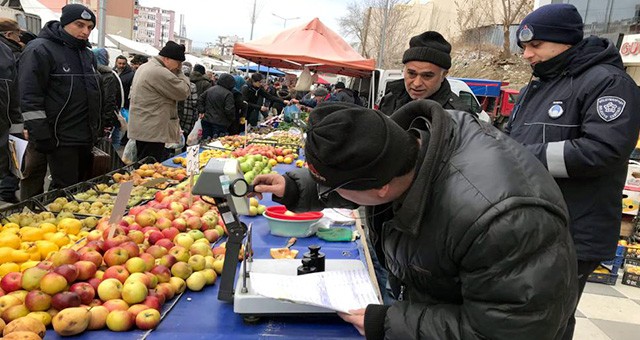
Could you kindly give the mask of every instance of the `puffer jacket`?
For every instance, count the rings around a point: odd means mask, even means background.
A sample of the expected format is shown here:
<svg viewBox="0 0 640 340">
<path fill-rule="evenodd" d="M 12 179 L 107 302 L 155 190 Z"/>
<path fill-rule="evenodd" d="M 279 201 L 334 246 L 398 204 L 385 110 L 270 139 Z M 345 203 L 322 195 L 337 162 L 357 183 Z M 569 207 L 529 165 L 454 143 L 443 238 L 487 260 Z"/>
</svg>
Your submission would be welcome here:
<svg viewBox="0 0 640 340">
<path fill-rule="evenodd" d="M 44 27 L 36 39 L 27 44 L 19 60 L 19 85 L 21 97 L 21 106 L 25 127 L 28 131 L 30 140 L 36 143 L 53 143 L 57 146 L 90 145 L 97 140 L 100 123 L 102 100 L 99 75 L 96 71 L 97 66 L 95 57 L 90 48 L 89 42 L 77 39 L 65 32 L 58 21 L 50 21 Z"/>
<path fill-rule="evenodd" d="M 627 161 L 636 144 L 640 125 L 640 91 L 635 83 L 625 71 L 618 49 L 608 40 L 593 36 L 587 38 L 562 54 L 546 62 L 537 64 L 535 70 L 540 79 L 532 81 L 523 92 L 511 116 L 506 132 L 530 151 L 545 165 L 560 187 L 567 203 L 571 219 L 570 227 L 579 259 L 586 261 L 599 261 L 611 259 L 615 256 L 621 221 L 621 207 L 622 193 L 627 173 Z"/>
<path fill-rule="evenodd" d="M 228 128 L 234 121 L 236 117 L 236 111 L 234 97 L 232 90 L 235 86 L 235 80 L 232 75 L 224 73 L 220 76 L 216 85 L 210 88 L 200 95 L 197 107 L 199 113 L 204 113 L 204 120 L 210 123 L 220 125 Z"/>
<path fill-rule="evenodd" d="M 399 79 L 389 83 L 388 87 L 388 91 L 382 99 L 378 109 L 388 115 L 390 115 L 403 106 L 413 100 L 409 95 L 405 88 L 404 79 Z M 452 92 L 449 82 L 445 79 L 442 83 L 440 89 L 427 99 L 438 102 L 443 108 L 447 109 L 463 111 L 476 114 L 468 103 L 466 103 L 459 98 L 456 94 Z"/>
<path fill-rule="evenodd" d="M 494 128 L 463 112 L 445 112 L 435 101 L 413 101 L 391 117 L 401 126 L 418 132 L 422 141 L 416 164 L 416 175 L 410 188 L 397 201 L 379 206 L 367 207 L 368 227 L 372 241 L 390 274 L 398 300 L 392 306 L 369 305 L 364 313 L 366 339 L 560 339 L 577 302 L 577 273 L 575 251 L 569 235 L 567 209 L 559 189 L 544 167 L 520 145 Z M 294 211 L 318 210 L 326 207 L 317 199 L 317 187 L 307 169 L 300 169 L 285 175 L 286 184 L 284 197 L 276 199 Z M 349 203 L 333 192 L 326 206 L 349 207 Z"/>
</svg>

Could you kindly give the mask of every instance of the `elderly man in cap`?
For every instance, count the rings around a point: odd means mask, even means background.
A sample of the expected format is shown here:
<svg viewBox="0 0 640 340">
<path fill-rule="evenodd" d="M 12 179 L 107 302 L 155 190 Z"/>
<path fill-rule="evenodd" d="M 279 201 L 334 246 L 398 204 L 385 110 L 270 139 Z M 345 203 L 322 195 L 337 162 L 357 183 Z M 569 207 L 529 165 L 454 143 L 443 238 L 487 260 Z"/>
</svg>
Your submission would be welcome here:
<svg viewBox="0 0 640 340">
<path fill-rule="evenodd" d="M 169 40 L 159 53 L 160 54 L 138 68 L 134 77 L 131 89 L 128 138 L 136 141 L 137 158 L 141 159 L 152 155 L 158 162 L 165 159 L 170 155 L 164 147 L 166 143 L 179 143 L 181 132 L 176 102 L 185 100 L 191 93 L 190 80 L 182 72 L 182 63 L 185 59 L 185 46 Z"/>
<path fill-rule="evenodd" d="M 621 198 L 627 172 L 627 162 L 638 138 L 640 119 L 637 110 L 640 105 L 640 91 L 634 81 L 625 72 L 621 57 L 613 42 L 594 36 L 583 38 L 583 21 L 576 8 L 569 4 L 551 4 L 539 8 L 523 19 L 518 30 L 518 44 L 524 49 L 523 58 L 531 64 L 534 78 L 522 92 L 507 127 L 507 132 L 536 156 L 556 180 L 567 203 L 571 219 L 570 228 L 577 251 L 579 283 L 575 288 L 581 294 L 588 276 L 602 261 L 612 259 L 615 255 L 621 220 Z M 576 320 L 572 317 L 564 339 L 571 339 Z"/>
<path fill-rule="evenodd" d="M 81 4 L 71 4 L 63 7 L 60 21 L 51 21 L 45 24 L 38 37 L 27 45 L 19 61 L 19 83 L 22 114 L 30 145 L 37 152 L 46 155 L 52 179 L 51 188 L 64 188 L 89 178 L 92 159 L 91 152 L 93 145 L 99 136 L 99 131 L 101 108 L 100 82 L 95 58 L 90 49 L 89 36 L 96 23 L 96 17 L 91 10 Z"/>
<path fill-rule="evenodd" d="M 391 82 L 387 87 L 389 91 L 381 100 L 379 109 L 386 114 L 390 115 L 404 105 L 415 99 L 430 99 L 437 102 L 446 109 L 452 109 L 474 113 L 470 105 L 461 100 L 451 89 L 446 77 L 451 66 L 451 46 L 440 33 L 433 31 L 427 31 L 410 39 L 409 48 L 404 52 L 402 60 L 404 66 L 402 79 Z"/>
<path fill-rule="evenodd" d="M 540 163 L 519 144 L 495 129 L 489 129 L 472 116 L 460 111 L 446 112 L 436 101 L 418 100 L 405 105 L 390 117 L 378 111 L 345 104 L 321 104 L 310 113 L 305 150 L 308 169 L 298 169 L 284 175 L 272 174 L 257 176 L 254 182 L 256 193 L 272 192 L 274 199 L 294 212 L 315 211 L 330 207 L 347 207 L 366 206 L 369 232 L 374 248 L 390 274 L 390 284 L 398 301 L 390 305 L 373 305 L 341 316 L 369 339 L 558 339 L 563 333 L 565 325 L 575 306 L 577 293 L 573 288 L 577 283 L 574 251 L 567 226 L 568 216 L 563 198 L 553 179 Z"/>
</svg>

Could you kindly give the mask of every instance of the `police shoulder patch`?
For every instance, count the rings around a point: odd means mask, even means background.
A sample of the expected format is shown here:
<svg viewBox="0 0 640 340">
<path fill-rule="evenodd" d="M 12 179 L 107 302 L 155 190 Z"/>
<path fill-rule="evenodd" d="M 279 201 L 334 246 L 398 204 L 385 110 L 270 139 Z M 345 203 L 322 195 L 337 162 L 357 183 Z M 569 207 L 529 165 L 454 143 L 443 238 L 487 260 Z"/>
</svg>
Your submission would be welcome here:
<svg viewBox="0 0 640 340">
<path fill-rule="evenodd" d="M 606 122 L 610 122 L 618 118 L 622 113 L 626 105 L 626 101 L 619 97 L 615 96 L 604 96 L 597 99 L 597 111 L 599 116 Z"/>
</svg>

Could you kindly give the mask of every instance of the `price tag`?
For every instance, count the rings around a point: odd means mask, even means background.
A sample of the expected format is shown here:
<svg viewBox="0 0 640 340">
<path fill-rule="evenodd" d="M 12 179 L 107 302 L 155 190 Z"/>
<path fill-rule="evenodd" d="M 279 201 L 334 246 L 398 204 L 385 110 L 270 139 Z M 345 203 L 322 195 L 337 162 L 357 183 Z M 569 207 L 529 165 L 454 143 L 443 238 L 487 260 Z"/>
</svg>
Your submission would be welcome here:
<svg viewBox="0 0 640 340">
<path fill-rule="evenodd" d="M 112 238 L 115 230 L 115 225 L 121 221 L 127 206 L 133 187 L 133 182 L 129 181 L 120 184 L 119 191 L 115 200 L 111 215 L 109 221 L 110 231 L 107 238 Z"/>
<path fill-rule="evenodd" d="M 188 175 L 193 175 L 199 173 L 200 169 L 199 160 L 199 145 L 195 145 L 187 148 L 186 167 L 186 171 Z"/>
</svg>

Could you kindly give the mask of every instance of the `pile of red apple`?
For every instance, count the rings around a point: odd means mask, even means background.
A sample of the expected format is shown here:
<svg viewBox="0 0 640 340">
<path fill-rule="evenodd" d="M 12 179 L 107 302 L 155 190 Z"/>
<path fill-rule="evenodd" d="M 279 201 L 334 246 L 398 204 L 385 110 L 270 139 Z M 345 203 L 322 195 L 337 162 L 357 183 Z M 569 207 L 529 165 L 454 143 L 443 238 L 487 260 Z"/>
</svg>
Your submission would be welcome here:
<svg viewBox="0 0 640 340">
<path fill-rule="evenodd" d="M 168 190 L 157 193 L 155 200 L 144 206 L 134 207 L 117 226 L 109 226 L 106 219 L 101 220 L 93 231 L 86 237 L 86 244 L 78 249 L 65 248 L 51 254 L 48 259 L 22 273 L 15 272 L 5 275 L 0 281 L 0 315 L 7 323 L 19 317 L 30 315 L 39 319 L 46 325 L 51 324 L 51 318 L 63 309 L 81 306 L 94 306 L 90 309 L 91 319 L 86 329 L 100 329 L 106 327 L 114 331 L 125 331 L 135 327 L 142 329 L 153 329 L 160 323 L 160 309 L 165 302 L 188 289 L 195 291 L 202 290 L 204 286 L 215 283 L 217 276 L 216 270 L 221 271 L 221 260 L 215 258 L 210 245 L 225 233 L 216 210 L 195 195 L 190 206 L 186 194 L 178 190 Z"/>
<path fill-rule="evenodd" d="M 284 156 L 291 155 L 295 154 L 295 151 L 289 148 L 281 148 L 268 145 L 250 144 L 243 148 L 239 148 L 231 152 L 232 157 L 237 158 L 244 156 L 251 155 L 260 155 L 268 157 L 270 159 L 275 159 L 279 156 Z M 294 159 L 298 157 L 295 155 Z"/>
</svg>

